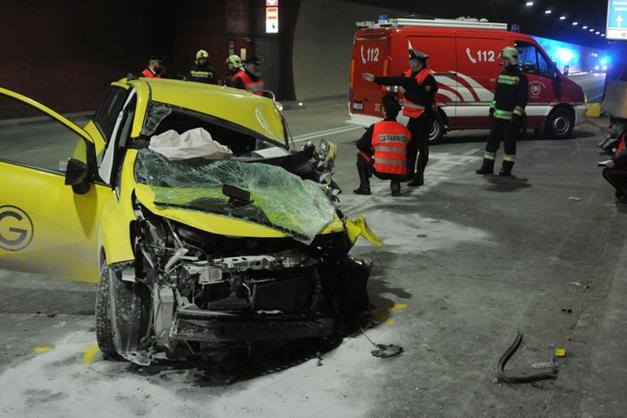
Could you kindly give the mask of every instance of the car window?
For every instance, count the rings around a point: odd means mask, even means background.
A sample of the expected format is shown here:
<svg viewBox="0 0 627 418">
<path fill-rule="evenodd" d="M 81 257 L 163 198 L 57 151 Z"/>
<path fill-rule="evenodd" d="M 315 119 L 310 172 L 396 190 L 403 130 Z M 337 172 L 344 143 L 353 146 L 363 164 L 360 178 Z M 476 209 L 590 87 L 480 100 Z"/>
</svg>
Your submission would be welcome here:
<svg viewBox="0 0 627 418">
<path fill-rule="evenodd" d="M 43 170 L 64 173 L 68 158 L 75 158 L 87 164 L 87 152 L 84 139 L 79 135 L 52 117 L 22 102 L 0 95 L 0 161 L 12 163 Z"/>
<path fill-rule="evenodd" d="M 119 113 L 122 109 L 127 97 L 129 93 L 126 89 L 116 86 L 112 86 L 108 91 L 104 99 L 99 106 L 94 118 L 94 122 L 100 130 L 104 137 L 105 141 L 109 141 L 113 132 L 116 121 Z"/>
<path fill-rule="evenodd" d="M 529 74 L 537 75 L 543 77 L 552 77 L 552 66 L 550 61 L 548 60 L 537 46 L 531 43 L 522 41 L 516 41 L 516 47 L 519 51 L 520 62 L 522 71 Z"/>
</svg>

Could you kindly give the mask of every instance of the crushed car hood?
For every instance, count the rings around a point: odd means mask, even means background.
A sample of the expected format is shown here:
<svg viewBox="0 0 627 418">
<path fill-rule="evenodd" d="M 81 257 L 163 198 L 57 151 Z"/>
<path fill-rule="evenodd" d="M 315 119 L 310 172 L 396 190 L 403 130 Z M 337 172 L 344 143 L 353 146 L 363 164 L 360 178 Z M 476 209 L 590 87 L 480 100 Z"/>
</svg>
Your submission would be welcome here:
<svg viewBox="0 0 627 418">
<path fill-rule="evenodd" d="M 246 163 L 238 161 L 170 161 L 162 155 L 149 150 L 141 150 L 137 157 L 135 175 L 138 182 L 136 194 L 141 203 L 156 214 L 178 221 L 208 232 L 229 236 L 280 237 L 290 236 L 309 245 L 316 236 L 330 230 L 343 230 L 343 224 L 336 215 L 335 208 L 318 183 L 302 179 L 279 167 L 258 163 Z M 250 192 L 253 200 L 249 203 L 230 200 L 222 191 L 223 186 L 236 187 Z"/>
</svg>

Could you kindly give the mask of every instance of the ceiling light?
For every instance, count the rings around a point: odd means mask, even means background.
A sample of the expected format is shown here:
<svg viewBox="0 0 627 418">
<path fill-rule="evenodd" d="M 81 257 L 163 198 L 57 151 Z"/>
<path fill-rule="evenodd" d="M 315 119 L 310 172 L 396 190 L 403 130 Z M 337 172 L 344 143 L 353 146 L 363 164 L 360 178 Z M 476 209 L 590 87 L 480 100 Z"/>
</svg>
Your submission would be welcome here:
<svg viewBox="0 0 627 418">
<path fill-rule="evenodd" d="M 605 37 L 605 34 L 602 34 L 599 36 L 604 37 Z"/>
<path fill-rule="evenodd" d="M 534 4 L 534 2 L 532 1 L 527 1 L 526 4 L 527 7 L 532 7 Z"/>
<path fill-rule="evenodd" d="M 598 31 L 596 31 L 595 34 L 598 35 L 601 33 Z"/>
<path fill-rule="evenodd" d="M 594 32 L 594 30 L 592 27 L 590 30 L 589 28 L 589 32 Z"/>
<path fill-rule="evenodd" d="M 561 20 L 565 20 L 566 18 L 566 16 L 560 16 L 559 20 L 560 19 Z"/>
<path fill-rule="evenodd" d="M 583 26 L 582 29 L 584 29 L 584 30 L 588 28 L 588 26 Z"/>
<path fill-rule="evenodd" d="M 577 26 L 579 24 L 577 23 L 579 22 L 576 21 L 572 22 L 573 27 L 574 26 Z"/>
<path fill-rule="evenodd" d="M 552 13 L 552 10 L 548 9 L 546 11 L 545 9 L 545 14 L 547 14 L 547 15 Z"/>
</svg>

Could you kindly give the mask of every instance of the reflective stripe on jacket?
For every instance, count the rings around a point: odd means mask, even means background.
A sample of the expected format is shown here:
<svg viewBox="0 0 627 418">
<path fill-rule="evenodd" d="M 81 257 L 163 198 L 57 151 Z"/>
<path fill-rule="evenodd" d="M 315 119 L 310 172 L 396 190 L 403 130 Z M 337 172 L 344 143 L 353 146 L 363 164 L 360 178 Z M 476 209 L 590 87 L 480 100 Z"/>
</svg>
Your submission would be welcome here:
<svg viewBox="0 0 627 418">
<path fill-rule="evenodd" d="M 425 110 L 425 106 L 415 103 L 401 95 L 400 97 L 400 101 L 403 107 L 403 114 L 411 118 L 418 118 L 423 114 Z M 416 74 L 415 78 L 419 86 L 422 86 L 425 80 L 429 76 L 434 74 L 429 68 L 424 68 Z M 403 75 L 408 78 L 411 77 L 412 71 L 408 69 Z"/>
<path fill-rule="evenodd" d="M 372 139 L 372 146 L 374 150 L 374 169 L 379 173 L 386 174 L 405 175 L 407 172 L 407 145 L 411 139 L 411 133 L 406 127 L 395 121 L 382 121 L 374 124 Z"/>
<path fill-rule="evenodd" d="M 234 76 L 233 74 L 232 80 L 241 79 L 244 85 L 244 87 L 247 91 L 251 91 L 255 94 L 261 95 L 262 94 L 260 90 L 264 89 L 265 84 L 263 80 L 255 81 L 251 78 L 245 70 L 239 70 Z"/>
</svg>

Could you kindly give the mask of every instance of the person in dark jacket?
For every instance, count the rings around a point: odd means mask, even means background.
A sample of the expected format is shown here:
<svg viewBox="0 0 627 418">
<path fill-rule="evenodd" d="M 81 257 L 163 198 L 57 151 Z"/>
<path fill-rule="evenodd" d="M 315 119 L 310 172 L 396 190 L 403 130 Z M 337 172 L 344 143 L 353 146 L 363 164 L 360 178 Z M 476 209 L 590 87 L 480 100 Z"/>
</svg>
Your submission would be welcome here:
<svg viewBox="0 0 627 418">
<path fill-rule="evenodd" d="M 407 127 L 411 132 L 413 138 L 408 151 L 408 174 L 412 178 L 408 186 L 420 186 L 424 184 L 424 173 L 429 157 L 428 140 L 429 132 L 437 111 L 435 100 L 437 89 L 437 83 L 431 70 L 427 66 L 428 55 L 411 48 L 409 52 L 409 68 L 403 75 L 388 77 L 377 77 L 369 73 L 364 73 L 363 78 L 368 81 L 373 81 L 378 84 L 399 87 L 400 100 L 403 106 L 403 114 L 410 118 Z"/>
<path fill-rule="evenodd" d="M 483 175 L 493 173 L 496 153 L 502 140 L 504 144 L 504 154 L 502 167 L 498 175 L 505 176 L 510 176 L 515 160 L 517 138 L 524 124 L 525 110 L 528 99 L 528 81 L 526 76 L 519 68 L 519 51 L 514 47 L 505 47 L 500 55 L 504 69 L 497 78 L 494 98 L 489 111 L 492 127 L 485 148 L 483 164 L 475 173 Z"/>
<path fill-rule="evenodd" d="M 209 84 L 217 84 L 216 73 L 215 69 L 210 65 L 209 60 L 209 53 L 205 50 L 202 49 L 198 51 L 197 50 L 195 63 L 191 66 L 187 76 L 188 80 L 198 82 Z"/>
<path fill-rule="evenodd" d="M 389 94 L 383 97 L 384 120 L 371 125 L 357 143 L 357 168 L 361 186 L 354 190 L 354 194 L 371 195 L 369 178 L 372 174 L 381 179 L 390 180 L 391 196 L 399 196 L 401 191 L 400 181 L 407 172 L 408 145 L 412 140 L 411 132 L 404 126 L 395 120 L 401 108 L 395 98 Z"/>
<path fill-rule="evenodd" d="M 627 203 L 627 119 L 623 118 L 611 118 L 609 131 L 611 136 L 619 139 L 614 156 L 606 162 L 602 174 L 605 179 L 615 188 L 615 195 L 619 203 Z"/>
</svg>

